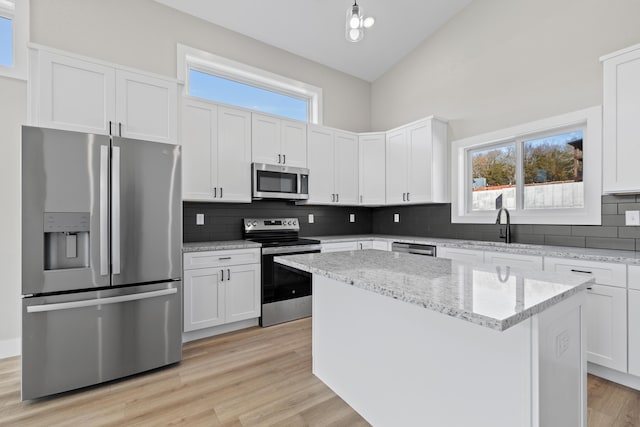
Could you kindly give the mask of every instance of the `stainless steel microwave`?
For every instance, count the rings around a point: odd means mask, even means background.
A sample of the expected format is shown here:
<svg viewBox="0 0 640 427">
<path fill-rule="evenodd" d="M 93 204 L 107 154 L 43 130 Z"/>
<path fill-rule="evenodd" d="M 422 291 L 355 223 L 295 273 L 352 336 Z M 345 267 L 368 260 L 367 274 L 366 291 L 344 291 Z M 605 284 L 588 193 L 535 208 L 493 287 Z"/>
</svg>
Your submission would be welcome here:
<svg viewBox="0 0 640 427">
<path fill-rule="evenodd" d="M 252 163 L 252 179 L 253 199 L 260 199 L 271 198 L 293 200 L 304 200 L 309 198 L 308 189 L 308 184 L 309 170 L 305 168 L 292 167 L 279 165 L 273 165 L 261 163 Z"/>
</svg>

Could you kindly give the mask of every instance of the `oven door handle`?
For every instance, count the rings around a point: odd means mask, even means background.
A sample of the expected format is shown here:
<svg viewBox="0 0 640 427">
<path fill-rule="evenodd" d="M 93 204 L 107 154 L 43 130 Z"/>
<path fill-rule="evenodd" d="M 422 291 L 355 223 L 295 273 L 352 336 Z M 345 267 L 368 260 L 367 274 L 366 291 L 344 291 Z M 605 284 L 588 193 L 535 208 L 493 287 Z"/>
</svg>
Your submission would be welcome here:
<svg viewBox="0 0 640 427">
<path fill-rule="evenodd" d="M 282 255 L 294 253 L 300 254 L 307 253 L 319 253 L 321 249 L 321 245 L 305 245 L 307 246 L 286 247 L 282 247 L 262 248 L 262 255 Z"/>
</svg>

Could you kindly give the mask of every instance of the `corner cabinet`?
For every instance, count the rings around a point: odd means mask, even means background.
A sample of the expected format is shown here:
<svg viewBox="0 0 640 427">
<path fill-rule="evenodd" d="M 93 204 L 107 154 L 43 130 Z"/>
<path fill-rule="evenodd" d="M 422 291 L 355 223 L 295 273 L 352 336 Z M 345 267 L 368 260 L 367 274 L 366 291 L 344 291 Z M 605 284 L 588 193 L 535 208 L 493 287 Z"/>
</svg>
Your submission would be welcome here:
<svg viewBox="0 0 640 427">
<path fill-rule="evenodd" d="M 448 201 L 447 172 L 447 122 L 434 117 L 430 117 L 387 132 L 386 139 L 386 205 L 427 203 Z"/>
<path fill-rule="evenodd" d="M 307 168 L 307 127 L 306 123 L 299 122 L 281 119 L 257 113 L 252 113 L 252 161 L 257 163 L 276 164 L 287 166 Z"/>
<path fill-rule="evenodd" d="M 112 135 L 168 143 L 177 143 L 177 102 L 178 86 L 175 80 L 165 79 L 116 67 L 97 61 L 86 60 L 71 54 L 66 55 L 46 50 L 37 49 L 31 51 L 30 78 L 30 102 L 31 122 L 37 126 L 92 133 Z"/>
<path fill-rule="evenodd" d="M 241 110 L 224 107 L 208 102 L 184 97 L 182 113 L 183 200 L 223 202 L 251 202 L 251 113 Z"/>
<path fill-rule="evenodd" d="M 260 285 L 261 281 L 260 249 L 248 249 L 246 250 L 212 251 L 188 253 L 184 254 L 184 332 L 188 332 L 259 317 L 261 313 Z"/>
<path fill-rule="evenodd" d="M 602 57 L 604 78 L 603 106 L 603 193 L 623 193 L 640 191 L 640 170 L 637 166 L 637 160 L 640 156 L 640 94 L 640 44 Z"/>
<path fill-rule="evenodd" d="M 343 205 L 358 205 L 358 139 L 356 134 L 313 125 L 309 125 L 308 132 L 308 167 L 310 171 L 308 204 Z"/>
<path fill-rule="evenodd" d="M 359 155 L 359 161 L 358 165 L 359 175 L 359 204 L 363 205 L 376 206 L 384 205 L 386 200 L 385 166 L 386 165 L 385 152 L 386 137 L 384 133 L 372 133 L 370 134 L 361 134 L 358 139 Z"/>
</svg>

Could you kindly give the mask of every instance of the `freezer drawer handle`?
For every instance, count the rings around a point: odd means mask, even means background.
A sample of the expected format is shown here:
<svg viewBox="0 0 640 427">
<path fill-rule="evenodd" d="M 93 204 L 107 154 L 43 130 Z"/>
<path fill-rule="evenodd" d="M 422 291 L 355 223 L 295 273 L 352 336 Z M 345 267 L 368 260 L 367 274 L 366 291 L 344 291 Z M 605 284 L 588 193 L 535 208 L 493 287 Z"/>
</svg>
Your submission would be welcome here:
<svg viewBox="0 0 640 427">
<path fill-rule="evenodd" d="M 57 303 L 40 305 L 28 306 L 26 311 L 29 313 L 55 311 L 77 308 L 94 306 L 132 301 L 145 299 L 168 295 L 177 293 L 177 288 L 161 290 L 113 297 L 84 300 L 62 303 Z"/>
</svg>

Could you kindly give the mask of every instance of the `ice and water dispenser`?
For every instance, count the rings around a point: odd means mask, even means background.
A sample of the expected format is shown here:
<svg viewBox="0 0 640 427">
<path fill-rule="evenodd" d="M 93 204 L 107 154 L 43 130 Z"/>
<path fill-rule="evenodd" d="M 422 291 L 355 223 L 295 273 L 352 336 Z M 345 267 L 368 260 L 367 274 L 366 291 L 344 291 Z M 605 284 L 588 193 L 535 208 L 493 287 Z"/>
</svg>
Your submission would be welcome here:
<svg viewBox="0 0 640 427">
<path fill-rule="evenodd" d="M 58 213 L 48 212 L 44 214 L 44 242 L 45 246 L 44 255 L 44 270 L 57 270 L 79 268 L 86 268 L 90 266 L 89 247 L 90 213 L 68 212 Z"/>
</svg>

